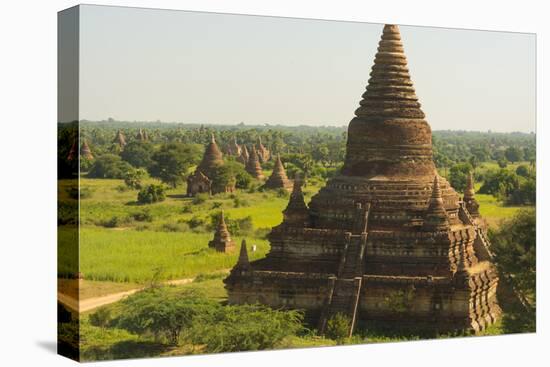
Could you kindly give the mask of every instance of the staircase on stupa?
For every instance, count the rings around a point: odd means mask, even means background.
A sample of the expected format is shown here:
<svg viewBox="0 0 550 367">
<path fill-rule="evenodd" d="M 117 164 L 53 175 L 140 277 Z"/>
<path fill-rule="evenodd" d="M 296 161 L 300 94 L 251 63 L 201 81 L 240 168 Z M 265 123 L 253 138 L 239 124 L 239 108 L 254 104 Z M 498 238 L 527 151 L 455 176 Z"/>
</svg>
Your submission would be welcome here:
<svg viewBox="0 0 550 367">
<path fill-rule="evenodd" d="M 358 304 L 361 290 L 365 251 L 367 242 L 367 227 L 370 204 L 367 204 L 363 207 L 361 203 L 357 203 L 355 216 L 354 231 L 346 233 L 346 244 L 340 262 L 338 270 L 338 277 L 332 282 L 332 286 L 329 292 L 327 304 L 321 315 L 318 328 L 321 333 L 326 332 L 327 322 L 332 318 L 339 314 L 346 318 L 349 326 L 348 331 L 348 336 L 352 335 L 357 319 Z"/>
</svg>

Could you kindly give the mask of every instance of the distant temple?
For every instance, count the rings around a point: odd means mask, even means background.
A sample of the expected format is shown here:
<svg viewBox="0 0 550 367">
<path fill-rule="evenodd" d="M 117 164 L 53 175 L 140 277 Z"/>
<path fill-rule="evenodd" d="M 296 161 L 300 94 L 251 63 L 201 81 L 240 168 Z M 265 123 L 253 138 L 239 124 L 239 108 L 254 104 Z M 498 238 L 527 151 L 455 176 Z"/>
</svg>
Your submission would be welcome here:
<svg viewBox="0 0 550 367">
<path fill-rule="evenodd" d="M 238 157 L 241 155 L 241 150 L 242 152 L 241 146 L 238 144 L 237 143 L 236 138 L 233 138 L 230 143 L 226 146 L 226 154 L 231 156 Z"/>
<path fill-rule="evenodd" d="M 280 158 L 280 156 L 278 153 L 275 163 L 271 176 L 269 177 L 264 186 L 265 188 L 272 189 L 281 189 L 279 188 L 285 189 L 289 191 L 292 189 L 292 184 L 289 180 L 286 173 L 285 169 Z"/>
<path fill-rule="evenodd" d="M 245 165 L 245 167 L 250 157 L 247 147 L 244 143 L 241 148 L 241 152 L 239 156 L 237 157 L 237 161 Z"/>
<path fill-rule="evenodd" d="M 498 275 L 488 255 L 490 246 L 486 236 L 486 228 L 478 216 L 477 204 L 473 204 L 473 186 L 471 181 L 463 201 L 446 180 L 438 175 L 433 160 L 431 129 L 421 109 L 410 77 L 398 27 L 386 24 L 380 41 L 368 85 L 354 117 L 349 124 L 346 158 L 341 173 L 330 180 L 311 200 L 308 207 L 304 201 L 300 183 L 296 181 L 281 224 L 273 228 L 268 237 L 272 248 L 265 258 L 250 262 L 243 256 L 225 281 L 230 303 L 237 304 L 258 302 L 277 308 L 303 309 L 311 320 L 317 323 L 320 332 L 324 332 L 329 320 L 337 314 L 344 314 L 349 320 L 349 336 L 357 324 L 393 326 L 397 328 L 431 329 L 440 332 L 462 330 L 480 331 L 495 322 L 501 313 L 496 296 Z"/>
<path fill-rule="evenodd" d="M 149 138 L 147 132 L 141 128 L 138 131 L 137 135 L 136 133 L 136 138 L 138 141 L 142 141 L 144 142 L 149 140 Z"/>
<path fill-rule="evenodd" d="M 222 211 L 218 223 L 216 227 L 214 236 L 213 240 L 209 242 L 208 246 L 215 249 L 219 252 L 229 252 L 233 251 L 235 247 L 235 243 L 232 239 L 226 225 L 223 210 Z"/>
<path fill-rule="evenodd" d="M 235 189 L 235 183 L 224 186 L 216 185 L 215 181 L 218 168 L 224 165 L 223 156 L 216 142 L 213 133 L 211 139 L 211 140 L 205 151 L 201 162 L 196 169 L 194 173 L 189 176 L 187 180 L 187 196 L 195 196 L 196 194 L 203 193 L 214 194 L 224 192 L 233 192 Z"/>
<path fill-rule="evenodd" d="M 269 150 L 262 144 L 261 137 L 258 137 L 257 152 L 260 163 L 264 163 L 270 160 L 271 154 Z"/>
<path fill-rule="evenodd" d="M 245 169 L 250 175 L 256 179 L 260 180 L 264 179 L 264 177 L 262 169 L 260 163 L 258 154 L 255 146 L 254 145 L 250 151 L 250 153 L 249 158 L 246 164 Z"/>
<path fill-rule="evenodd" d="M 121 131 L 122 130 L 118 130 L 116 135 L 112 143 L 118 145 L 121 150 L 125 148 L 123 147 L 127 144 L 126 143 L 125 137 Z"/>
<path fill-rule="evenodd" d="M 94 157 L 88 144 L 86 140 L 84 139 L 80 149 L 80 156 L 85 158 L 89 160 L 93 160 L 94 158 Z"/>
</svg>

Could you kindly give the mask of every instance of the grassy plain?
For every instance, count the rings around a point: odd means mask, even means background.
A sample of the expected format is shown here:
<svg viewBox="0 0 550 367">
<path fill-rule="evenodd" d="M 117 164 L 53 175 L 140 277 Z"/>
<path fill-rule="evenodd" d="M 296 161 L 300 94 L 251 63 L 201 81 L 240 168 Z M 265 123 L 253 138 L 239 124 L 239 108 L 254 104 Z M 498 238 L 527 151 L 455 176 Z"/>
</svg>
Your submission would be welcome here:
<svg viewBox="0 0 550 367">
<path fill-rule="evenodd" d="M 209 227 L 211 214 L 224 210 L 227 219 L 234 220 L 250 217 L 254 228 L 244 235 L 232 236 L 238 244 L 245 237 L 249 246 L 256 245 L 256 252 L 249 252 L 251 259 L 257 259 L 265 256 L 270 248 L 265 237 L 270 228 L 282 222 L 282 211 L 287 205 L 288 197 L 272 191 L 240 192 L 234 195 L 220 194 L 203 201 L 185 197 L 185 188 L 168 189 L 166 201 L 149 205 L 136 204 L 137 191 L 126 189 L 122 180 L 108 179 L 90 179 L 82 178 L 80 183 L 82 196 L 80 207 L 80 270 L 86 280 L 95 281 L 136 283 L 143 284 L 153 280 L 165 280 L 186 278 L 230 268 L 237 262 L 238 251 L 228 254 L 219 253 L 207 247 L 214 234 Z M 60 228 L 60 271 L 70 272 L 74 267 L 69 256 L 62 255 L 71 253 L 74 240 L 74 228 Z M 320 183 L 304 188 L 306 200 L 320 188 Z M 190 221 L 198 222 L 197 227 L 190 227 Z M 150 178 L 146 183 L 159 182 Z"/>
</svg>

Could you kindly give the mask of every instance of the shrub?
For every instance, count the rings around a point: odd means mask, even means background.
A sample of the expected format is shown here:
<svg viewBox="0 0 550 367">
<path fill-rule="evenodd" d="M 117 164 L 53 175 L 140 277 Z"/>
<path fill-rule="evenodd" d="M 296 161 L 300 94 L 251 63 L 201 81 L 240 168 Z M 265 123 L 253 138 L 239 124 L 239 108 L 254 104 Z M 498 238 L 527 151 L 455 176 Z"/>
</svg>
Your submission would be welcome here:
<svg viewBox="0 0 550 367">
<path fill-rule="evenodd" d="M 185 223 L 164 223 L 161 228 L 163 231 L 168 232 L 185 232 L 189 230 L 189 226 Z"/>
<path fill-rule="evenodd" d="M 109 322 L 111 318 L 111 312 L 109 308 L 105 307 L 101 307 L 95 312 L 90 315 L 89 318 L 90 323 L 94 326 L 99 327 L 103 329 L 108 326 Z"/>
<path fill-rule="evenodd" d="M 205 221 L 202 218 L 195 216 L 194 217 L 188 220 L 187 223 L 188 224 L 190 228 L 195 229 L 197 228 L 205 225 Z"/>
<path fill-rule="evenodd" d="M 149 204 L 164 201 L 165 199 L 165 190 L 163 185 L 158 185 L 152 184 L 148 185 L 139 191 L 137 201 L 141 204 Z"/>
<path fill-rule="evenodd" d="M 248 216 L 244 218 L 237 219 L 233 219 L 226 215 L 225 216 L 225 222 L 230 233 L 236 236 L 241 236 L 250 234 L 253 230 L 253 224 L 252 217 Z M 210 214 L 210 222 L 208 226 L 208 230 L 212 230 L 217 226 L 221 213 L 221 212 Z"/>
<path fill-rule="evenodd" d="M 516 169 L 516 173 L 518 176 L 527 177 L 529 176 L 529 169 L 527 165 L 519 165 Z"/>
<path fill-rule="evenodd" d="M 206 193 L 200 193 L 193 197 L 192 202 L 195 205 L 199 205 L 207 201 L 209 197 L 210 196 Z"/>
<path fill-rule="evenodd" d="M 153 216 L 148 209 L 145 209 L 145 210 L 138 212 L 132 213 L 131 216 L 135 221 L 142 222 L 152 222 L 153 220 Z"/>
<path fill-rule="evenodd" d="M 235 208 L 241 207 L 245 207 L 250 206 L 250 205 L 249 201 L 246 200 L 239 197 L 234 197 L 233 200 L 233 204 Z"/>
<path fill-rule="evenodd" d="M 193 324 L 193 330 L 190 334 L 191 341 L 196 344 L 205 345 L 206 351 L 211 353 L 245 351 L 271 349 L 286 337 L 293 336 L 304 331 L 302 324 L 303 314 L 297 311 L 281 311 L 258 305 L 232 305 L 212 309 L 213 312 L 204 317 L 196 318 Z"/>
<path fill-rule="evenodd" d="M 141 189 L 142 187 L 142 180 L 147 177 L 147 172 L 143 169 L 142 168 L 134 169 L 132 168 L 125 173 L 123 178 L 126 185 L 128 187 L 132 189 Z"/>
<path fill-rule="evenodd" d="M 107 228 L 115 228 L 121 225 L 122 224 L 122 220 L 117 216 L 114 216 L 109 219 L 100 221 L 100 225 Z"/>
<path fill-rule="evenodd" d="M 326 332 L 327 337 L 336 341 L 340 344 L 349 336 L 350 323 L 350 319 L 345 315 L 341 313 L 338 313 L 333 316 L 327 321 Z"/>
<path fill-rule="evenodd" d="M 70 198 L 77 200 L 80 198 L 81 199 L 87 199 L 92 197 L 92 193 L 93 193 L 92 189 L 85 187 L 75 188 L 77 187 L 71 187 L 67 189 L 67 194 L 68 194 Z"/>
</svg>

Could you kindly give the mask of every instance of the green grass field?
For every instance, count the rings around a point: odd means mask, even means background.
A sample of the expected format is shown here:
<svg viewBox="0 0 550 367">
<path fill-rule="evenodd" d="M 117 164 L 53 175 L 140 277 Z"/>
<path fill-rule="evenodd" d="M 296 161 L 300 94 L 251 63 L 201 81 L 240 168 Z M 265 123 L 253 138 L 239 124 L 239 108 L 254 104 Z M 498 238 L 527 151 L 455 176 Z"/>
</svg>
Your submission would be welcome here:
<svg viewBox="0 0 550 367">
<path fill-rule="evenodd" d="M 126 189 L 122 180 L 108 179 L 90 179 L 82 178 L 80 191 L 85 193 L 80 206 L 81 225 L 80 232 L 80 270 L 86 280 L 119 282 L 146 283 L 152 279 L 165 280 L 185 278 L 231 268 L 237 261 L 238 251 L 229 254 L 219 253 L 207 247 L 214 233 L 204 226 L 193 229 L 186 223 L 193 218 L 209 223 L 211 214 L 224 210 L 226 217 L 234 220 L 251 217 L 254 229 L 245 236 L 232 236 L 238 247 L 244 237 L 250 247 L 256 244 L 257 250 L 249 253 L 251 259 L 257 259 L 265 256 L 270 248 L 264 234 L 282 221 L 282 211 L 288 203 L 288 197 L 278 195 L 274 191 L 216 195 L 199 204 L 184 196 L 185 186 L 167 190 L 166 201 L 148 205 L 136 205 L 137 191 Z M 61 273 L 70 273 L 75 261 L 69 256 L 74 250 L 74 228 L 60 227 L 59 266 Z M 319 189 L 320 185 L 310 185 L 304 190 L 307 199 Z M 135 214 L 147 212 L 151 219 L 145 221 L 135 220 Z M 148 178 L 147 183 L 159 182 Z M 235 197 L 239 200 L 238 206 Z"/>
</svg>

